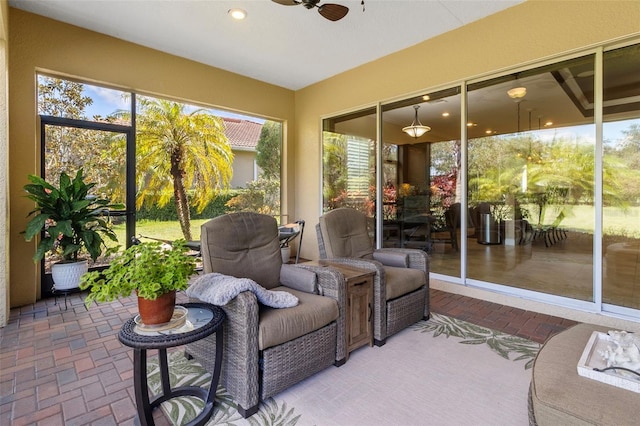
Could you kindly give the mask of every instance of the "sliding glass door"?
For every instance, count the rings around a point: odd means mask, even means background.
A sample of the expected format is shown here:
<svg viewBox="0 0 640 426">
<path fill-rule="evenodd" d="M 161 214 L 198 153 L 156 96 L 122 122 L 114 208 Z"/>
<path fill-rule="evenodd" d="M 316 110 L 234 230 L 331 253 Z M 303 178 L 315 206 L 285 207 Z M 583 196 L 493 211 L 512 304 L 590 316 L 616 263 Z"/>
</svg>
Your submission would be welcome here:
<svg viewBox="0 0 640 426">
<path fill-rule="evenodd" d="M 462 188 L 460 120 L 461 112 L 459 87 L 440 91 L 427 93 L 382 107 L 382 129 L 384 152 L 395 152 L 395 175 L 385 176 L 383 192 L 385 211 L 383 230 L 383 246 L 414 248 L 425 250 L 430 254 L 430 271 L 453 276 L 460 276 L 460 252 L 462 233 L 461 220 Z M 424 132 L 420 135 L 413 132 L 421 125 Z M 393 160 L 383 157 L 383 165 L 391 164 Z"/>
<path fill-rule="evenodd" d="M 634 45 L 605 52 L 603 60 L 603 121 L 603 158 L 604 162 L 603 176 L 603 303 L 635 309 L 640 309 L 640 71 L 640 45 Z"/>
<path fill-rule="evenodd" d="M 587 301 L 593 301 L 593 259 L 595 164 L 595 129 L 593 107 L 595 56 L 592 55 L 471 85 L 468 90 L 468 179 L 470 215 L 477 230 L 477 239 L 469 244 L 467 271 L 468 278 Z"/>
<path fill-rule="evenodd" d="M 423 93 L 381 105 L 379 158 L 375 158 L 375 110 L 325 120 L 323 209 L 352 204 L 372 213 L 376 202 L 383 206 L 379 240 L 382 247 L 410 247 L 430 253 L 430 271 L 443 279 L 590 310 L 637 316 L 640 304 L 640 136 L 640 44 L 590 50 L 583 55 L 442 90 Z M 375 182 L 375 161 L 382 165 L 381 190 L 365 190 Z M 365 162 L 356 167 L 350 147 L 360 146 Z M 361 132 L 363 116 L 367 117 L 368 134 Z M 346 126 L 337 132 L 339 122 Z"/>
</svg>

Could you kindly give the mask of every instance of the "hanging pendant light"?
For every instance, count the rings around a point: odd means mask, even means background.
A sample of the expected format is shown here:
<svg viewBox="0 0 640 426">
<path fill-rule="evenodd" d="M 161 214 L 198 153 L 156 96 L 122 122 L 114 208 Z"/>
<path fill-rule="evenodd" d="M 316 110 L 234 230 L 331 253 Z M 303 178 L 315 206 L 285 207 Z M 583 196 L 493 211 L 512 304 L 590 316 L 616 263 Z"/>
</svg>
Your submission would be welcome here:
<svg viewBox="0 0 640 426">
<path fill-rule="evenodd" d="M 513 86 L 507 91 L 507 95 L 516 102 L 520 100 L 526 96 L 527 92 L 527 88 L 519 84 L 519 73 L 515 73 L 515 81 Z"/>
<path fill-rule="evenodd" d="M 526 87 L 520 86 L 519 87 L 515 87 L 507 91 L 508 96 L 513 99 L 516 100 L 523 98 L 526 95 L 527 91 Z"/>
<path fill-rule="evenodd" d="M 418 118 L 418 109 L 420 108 L 419 104 L 414 106 L 415 112 L 415 116 L 414 120 L 410 126 L 406 126 L 401 130 L 403 131 L 412 137 L 417 138 L 421 136 L 432 129 L 428 126 L 422 125 Z"/>
</svg>

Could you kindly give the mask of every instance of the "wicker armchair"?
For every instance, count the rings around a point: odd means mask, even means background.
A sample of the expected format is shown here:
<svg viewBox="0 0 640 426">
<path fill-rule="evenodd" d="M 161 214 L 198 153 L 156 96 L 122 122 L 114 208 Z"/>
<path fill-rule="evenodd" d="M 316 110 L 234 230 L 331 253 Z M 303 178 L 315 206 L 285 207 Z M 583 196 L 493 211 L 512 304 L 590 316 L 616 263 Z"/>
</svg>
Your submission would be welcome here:
<svg viewBox="0 0 640 426">
<path fill-rule="evenodd" d="M 226 314 L 222 371 L 222 383 L 234 399 L 241 415 L 246 418 L 257 412 L 260 401 L 272 396 L 333 364 L 341 365 L 346 355 L 345 326 L 344 322 L 345 294 L 342 275 L 334 269 L 282 264 L 276 220 L 272 217 L 254 213 L 241 212 L 217 217 L 202 225 L 201 241 L 204 273 L 216 272 L 239 278 L 250 278 L 267 289 L 292 293 L 299 298 L 298 306 L 281 309 L 270 308 L 259 304 L 254 293 L 246 291 L 241 293 L 230 302 L 222 307 Z M 215 358 L 215 338 L 207 338 L 187 346 L 186 353 L 198 360 L 208 371 L 213 371 Z"/>
<path fill-rule="evenodd" d="M 364 213 L 350 208 L 340 208 L 328 212 L 320 217 L 318 225 L 316 226 L 320 257 L 364 269 L 375 271 L 374 282 L 374 342 L 377 347 L 385 344 L 387 338 L 421 319 L 429 319 L 429 266 L 427 253 L 421 250 L 397 248 L 374 249 L 367 228 L 367 219 Z"/>
</svg>

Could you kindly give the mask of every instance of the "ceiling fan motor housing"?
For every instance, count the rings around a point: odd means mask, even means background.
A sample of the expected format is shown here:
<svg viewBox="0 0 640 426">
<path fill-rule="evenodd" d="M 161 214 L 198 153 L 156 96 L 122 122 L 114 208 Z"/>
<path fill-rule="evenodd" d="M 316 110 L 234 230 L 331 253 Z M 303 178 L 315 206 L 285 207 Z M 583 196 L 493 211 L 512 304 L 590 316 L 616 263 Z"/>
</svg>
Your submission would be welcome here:
<svg viewBox="0 0 640 426">
<path fill-rule="evenodd" d="M 313 9 L 318 4 L 320 0 L 302 0 L 302 2 L 305 8 L 309 9 Z"/>
<path fill-rule="evenodd" d="M 317 8 L 320 14 L 327 19 L 331 21 L 337 21 L 343 18 L 348 13 L 349 9 L 345 6 L 339 4 L 327 3 L 320 5 L 319 6 L 320 0 L 271 0 L 274 2 L 282 5 L 289 6 L 298 5 L 302 4 L 305 8 L 310 9 Z"/>
</svg>

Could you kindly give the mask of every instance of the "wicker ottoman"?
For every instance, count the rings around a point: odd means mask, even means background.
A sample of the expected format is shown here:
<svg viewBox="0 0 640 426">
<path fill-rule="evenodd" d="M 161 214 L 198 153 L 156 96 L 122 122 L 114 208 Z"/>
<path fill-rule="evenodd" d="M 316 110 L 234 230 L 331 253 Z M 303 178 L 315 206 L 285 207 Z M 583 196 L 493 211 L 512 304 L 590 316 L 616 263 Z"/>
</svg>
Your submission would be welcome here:
<svg viewBox="0 0 640 426">
<path fill-rule="evenodd" d="M 577 365 L 585 347 L 593 331 L 607 332 L 609 328 L 586 324 L 579 324 L 550 338 L 539 351 L 534 364 L 529 399 L 530 425 L 638 425 L 640 421 L 640 394 L 580 376 L 577 372 Z"/>
</svg>

